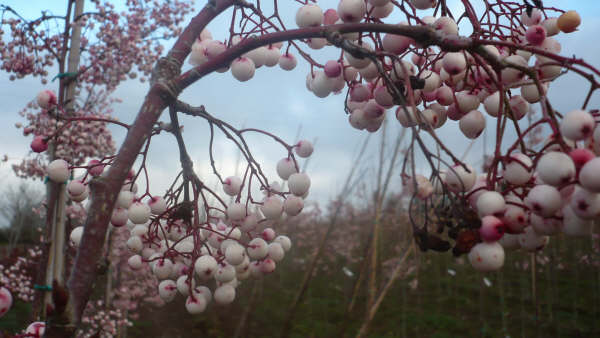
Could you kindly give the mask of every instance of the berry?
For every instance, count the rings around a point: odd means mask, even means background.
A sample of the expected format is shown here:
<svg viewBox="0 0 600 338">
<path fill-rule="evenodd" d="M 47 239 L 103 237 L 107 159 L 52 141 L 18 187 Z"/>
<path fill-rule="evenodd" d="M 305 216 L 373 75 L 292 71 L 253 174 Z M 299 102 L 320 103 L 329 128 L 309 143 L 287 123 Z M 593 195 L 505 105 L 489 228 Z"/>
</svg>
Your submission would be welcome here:
<svg viewBox="0 0 600 338">
<path fill-rule="evenodd" d="M 558 186 L 569 182 L 574 178 L 576 170 L 575 165 L 570 156 L 562 152 L 553 151 L 545 154 L 541 157 L 537 164 L 536 170 L 542 180 L 546 183 L 553 186 Z"/>
<path fill-rule="evenodd" d="M 492 216 L 486 216 L 481 219 L 482 224 L 479 230 L 480 235 L 482 240 L 489 242 L 494 242 L 499 240 L 504 234 L 505 230 L 505 226 L 503 222 L 499 218 Z"/>
<path fill-rule="evenodd" d="M 132 205 L 134 198 L 134 193 L 130 191 L 126 190 L 121 190 L 118 195 L 116 203 L 116 207 L 126 208 L 127 209 Z"/>
<path fill-rule="evenodd" d="M 38 106 L 39 106 L 44 109 L 49 109 L 56 105 L 57 105 L 57 98 L 54 92 L 50 90 L 43 90 L 38 94 L 36 99 L 37 101 Z"/>
<path fill-rule="evenodd" d="M 260 208 L 265 218 L 270 219 L 279 219 L 283 211 L 283 203 L 278 196 L 272 196 L 265 198 Z"/>
<path fill-rule="evenodd" d="M 578 176 L 579 182 L 583 188 L 592 192 L 600 193 L 600 175 L 597 174 L 600 172 L 600 157 L 596 157 L 585 164 L 581 169 Z"/>
<path fill-rule="evenodd" d="M 281 55 L 281 56 L 279 60 L 279 65 L 283 70 L 287 70 L 288 71 L 292 70 L 296 67 L 297 63 L 297 61 L 293 54 L 288 53 Z"/>
<path fill-rule="evenodd" d="M 558 18 L 557 22 L 557 26 L 562 32 L 569 33 L 575 31 L 580 24 L 581 23 L 581 19 L 579 15 L 576 11 L 571 10 L 564 13 Z"/>
<path fill-rule="evenodd" d="M 283 260 L 285 253 L 285 252 L 281 244 L 277 242 L 273 242 L 268 245 L 268 257 L 275 261 L 275 262 L 279 262 Z"/>
<path fill-rule="evenodd" d="M 285 213 L 290 216 L 295 216 L 299 214 L 302 210 L 304 206 L 304 202 L 302 198 L 297 196 L 288 196 L 285 200 L 283 206 Z"/>
<path fill-rule="evenodd" d="M 525 204 L 529 207 L 532 212 L 544 217 L 551 217 L 560 209 L 562 201 L 560 193 L 556 188 L 549 185 L 537 185 L 530 190 L 527 196 L 524 200 Z"/>
<path fill-rule="evenodd" d="M 582 140 L 591 136 L 594 131 L 595 125 L 595 121 L 593 116 L 589 112 L 582 110 L 575 110 L 566 114 L 562 120 L 560 124 L 560 130 L 562 135 L 566 138 L 571 140 L 576 141 Z"/>
<path fill-rule="evenodd" d="M 288 185 L 290 190 L 293 194 L 297 196 L 301 196 L 305 195 L 308 191 L 310 187 L 310 179 L 307 174 L 303 173 L 296 173 L 289 176 Z"/>
<path fill-rule="evenodd" d="M 28 335 L 31 337 L 33 334 L 33 337 L 40 338 L 44 336 L 45 330 L 45 322 L 33 322 L 26 328 L 25 333 L 26 337 Z"/>
<path fill-rule="evenodd" d="M 221 305 L 223 305 L 230 304 L 235 298 L 236 293 L 235 288 L 228 284 L 226 284 L 219 287 L 215 290 L 214 297 L 215 302 Z"/>
<path fill-rule="evenodd" d="M 319 26 L 323 23 L 324 15 L 321 8 L 315 4 L 308 4 L 301 7 L 296 13 L 296 23 L 300 28 L 309 27 Z"/>
<path fill-rule="evenodd" d="M 201 313 L 205 311 L 207 304 L 206 299 L 202 296 L 197 297 L 195 296 L 191 296 L 191 295 L 187 297 L 185 304 L 186 310 L 192 315 Z"/>
<path fill-rule="evenodd" d="M 492 215 L 502 215 L 506 206 L 504 198 L 500 193 L 493 191 L 486 191 L 481 193 L 477 199 L 476 206 L 477 211 L 480 217 Z"/>
<path fill-rule="evenodd" d="M 461 165 L 454 165 L 446 174 L 446 183 L 449 189 L 453 191 L 460 192 L 465 192 L 471 190 L 475 183 L 477 176 L 476 172 L 472 166 L 466 164 L 466 169 Z"/>
<path fill-rule="evenodd" d="M 163 197 L 159 196 L 152 196 L 148 202 L 148 204 L 150 208 L 152 214 L 156 215 L 160 215 L 166 212 L 167 208 L 167 206 L 166 202 Z"/>
<path fill-rule="evenodd" d="M 238 244 L 234 244 L 229 246 L 228 246 L 226 250 L 225 251 L 225 258 L 227 262 L 233 266 L 236 266 L 242 263 L 246 257 L 246 255 L 244 247 Z"/>
<path fill-rule="evenodd" d="M 311 142 L 307 140 L 300 140 L 294 147 L 296 153 L 299 157 L 306 158 L 310 156 L 313 152 L 313 146 Z"/>
<path fill-rule="evenodd" d="M 522 185 L 528 182 L 531 178 L 533 174 L 532 171 L 532 167 L 533 163 L 529 157 L 521 153 L 511 153 L 505 161 L 505 167 L 503 175 L 505 180 L 509 183 L 515 185 Z"/>
<path fill-rule="evenodd" d="M 254 76 L 255 70 L 255 64 L 250 58 L 246 57 L 240 57 L 232 62 L 231 67 L 231 73 L 238 81 L 243 82 L 250 80 Z"/>
<path fill-rule="evenodd" d="M 0 318 L 6 314 L 11 307 L 13 302 L 13 299 L 11 294 L 8 289 L 4 287 L 0 287 Z"/>
<path fill-rule="evenodd" d="M 459 127 L 461 131 L 466 137 L 470 139 L 474 139 L 478 137 L 482 133 L 485 128 L 485 118 L 482 113 L 477 110 L 472 110 L 467 114 L 460 119 L 459 123 Z"/>
<path fill-rule="evenodd" d="M 236 272 L 234 267 L 232 265 L 228 264 L 221 264 L 217 269 L 216 273 L 215 274 L 215 278 L 217 282 L 226 283 L 232 281 L 235 277 Z M 243 261 L 243 256 L 241 260 L 240 262 Z"/>
<path fill-rule="evenodd" d="M 466 60 L 463 54 L 458 52 L 456 53 L 446 53 L 442 60 L 442 66 L 445 71 L 451 75 L 455 75 L 459 74 L 465 70 L 467 65 Z"/>
<path fill-rule="evenodd" d="M 207 255 L 203 255 L 196 260 L 194 267 L 196 274 L 202 279 L 207 279 L 213 276 L 217 269 L 217 262 L 213 256 Z"/>
<path fill-rule="evenodd" d="M 176 283 L 172 280 L 167 280 L 169 279 L 161 281 L 158 287 L 158 291 L 159 295 L 163 301 L 168 302 L 172 301 L 175 297 L 177 294 L 177 288 Z"/>
<path fill-rule="evenodd" d="M 49 178 L 53 181 L 57 183 L 64 183 L 69 179 L 70 175 L 69 165 L 66 161 L 61 159 L 57 159 L 49 163 L 46 169 L 47 174 Z"/>
<path fill-rule="evenodd" d="M 268 246 L 266 242 L 261 238 L 253 238 L 248 244 L 247 250 L 249 258 L 255 260 L 259 260 L 264 258 L 268 253 Z"/>
<path fill-rule="evenodd" d="M 105 166 L 98 160 L 92 160 L 88 162 L 88 173 L 93 176 L 95 177 L 99 176 L 103 173 L 104 169 Z"/>
<path fill-rule="evenodd" d="M 230 196 L 234 196 L 238 195 L 241 190 L 242 182 L 240 178 L 236 176 L 230 176 L 225 179 L 223 183 L 223 189 L 226 194 Z"/>
<path fill-rule="evenodd" d="M 364 0 L 340 0 L 338 5 L 337 10 L 338 15 L 343 22 L 348 23 L 357 22 L 361 21 L 366 13 L 366 6 Z"/>
<path fill-rule="evenodd" d="M 79 247 L 83 233 L 83 226 L 74 227 L 70 234 L 70 243 L 75 247 Z"/>
<path fill-rule="evenodd" d="M 139 201 L 132 203 L 128 210 L 128 216 L 132 223 L 137 224 L 142 224 L 146 223 L 149 219 L 151 215 L 151 211 L 150 207 L 146 204 Z"/>
<path fill-rule="evenodd" d="M 246 206 L 240 203 L 231 203 L 227 208 L 226 214 L 229 219 L 235 221 L 240 221 L 244 219 L 246 215 Z"/>
<path fill-rule="evenodd" d="M 33 152 L 40 153 L 46 151 L 48 148 L 48 144 L 45 137 L 43 136 L 35 136 L 33 140 L 30 145 L 31 148 Z"/>
<path fill-rule="evenodd" d="M 526 26 L 531 26 L 536 25 L 540 23 L 542 19 L 542 13 L 539 9 L 535 8 L 531 11 L 530 15 L 525 9 L 522 13 L 521 16 L 521 22 Z"/>
<path fill-rule="evenodd" d="M 131 256 L 128 260 L 128 265 L 134 270 L 138 270 L 142 268 L 143 266 L 143 261 L 141 256 L 136 254 L 136 255 Z"/>
<path fill-rule="evenodd" d="M 533 45 L 538 46 L 542 44 L 546 37 L 546 30 L 543 26 L 539 25 L 534 25 L 529 27 L 528 26 L 527 32 L 526 30 L 525 36 L 528 42 Z"/>
<path fill-rule="evenodd" d="M 475 245 L 470 251 L 468 255 L 469 261 L 474 268 L 479 271 L 486 272 L 494 271 L 500 269 L 503 265 L 505 256 L 503 247 L 497 242 L 483 242 Z"/>
</svg>

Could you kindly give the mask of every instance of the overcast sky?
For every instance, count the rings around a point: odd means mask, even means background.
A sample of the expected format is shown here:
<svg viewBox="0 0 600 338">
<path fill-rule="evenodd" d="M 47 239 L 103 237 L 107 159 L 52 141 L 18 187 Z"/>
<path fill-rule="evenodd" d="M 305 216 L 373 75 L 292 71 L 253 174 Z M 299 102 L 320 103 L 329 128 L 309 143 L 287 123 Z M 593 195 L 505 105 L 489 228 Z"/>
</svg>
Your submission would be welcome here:
<svg viewBox="0 0 600 338">
<path fill-rule="evenodd" d="M 256 127 L 272 132 L 289 142 L 293 142 L 300 129 L 301 139 L 318 140 L 307 170 L 312 180 L 310 199 L 325 202 L 339 191 L 357 149 L 367 133 L 353 129 L 349 124 L 343 110 L 344 95 L 330 96 L 325 99 L 318 98 L 305 89 L 305 78 L 309 68 L 301 61 L 294 71 L 286 72 L 278 68 L 260 68 L 253 79 L 245 83 L 238 82 L 228 73 L 210 75 L 190 87 L 180 97 L 192 105 L 203 104 L 210 113 L 238 127 Z M 23 137 L 20 130 L 14 128 L 15 122 L 24 122 L 17 112 L 43 88 L 37 78 L 10 82 L 6 73 L 0 73 L 0 97 L 3 103 L 0 107 L 0 155 L 8 155 L 9 163 L 0 163 L 0 179 L 3 187 L 18 182 L 9 166 L 28 153 L 31 137 Z M 577 10 L 583 19 L 579 32 L 556 37 L 563 44 L 562 53 L 583 58 L 600 68 L 600 47 L 598 41 L 600 6 L 596 1 L 545 1 L 545 5 Z M 161 195 L 178 171 L 178 158 L 174 137 L 161 134 L 153 144 L 154 148 L 149 159 L 152 191 Z M 182 117 L 181 122 L 185 127 L 184 135 L 199 175 L 208 182 L 215 182 L 209 175 L 206 124 L 201 120 Z M 551 86 L 550 94 L 553 106 L 561 112 L 579 108 L 588 87 L 587 82 L 568 74 Z M 130 81 L 120 86 L 115 96 L 123 99 L 123 103 L 115 105 L 115 116 L 125 122 L 132 122 L 148 89 L 148 84 Z M 274 169 L 277 161 L 286 155 L 285 151 L 275 143 L 263 137 L 251 137 L 250 141 L 256 156 L 266 171 L 276 178 Z M 20 0 L 0 0 L 2 4 L 10 5 L 26 17 L 33 18 L 44 8 L 49 8 L 56 14 L 64 12 L 64 1 Z M 220 139 L 214 148 L 223 176 L 234 175 L 237 153 L 226 140 Z M 450 121 L 438 133 L 460 155 L 469 145 L 459 132 L 457 122 Z M 228 21 L 218 20 L 209 27 L 216 39 L 225 39 Z M 481 158 L 483 141 L 478 140 L 466 159 L 477 165 Z M 280 1 L 283 5 L 284 17 L 291 19 L 299 5 L 294 1 Z M 392 112 L 388 112 L 390 136 L 397 134 L 400 128 Z M 322 63 L 338 54 L 332 46 L 328 51 L 316 53 Z M 370 156 L 364 162 L 375 164 L 378 140 L 372 139 Z M 122 130 L 113 128 L 117 145 L 124 139 Z M 337 6 L 337 0 L 319 1 L 324 8 Z M 458 0 L 447 1 L 455 8 L 461 8 Z M 599 102 L 597 94 L 593 99 L 591 107 L 597 107 Z M 395 180 L 391 189 L 399 191 L 399 181 Z M 395 23 L 399 19 L 392 17 L 388 22 Z M 196 1 L 196 9 L 205 2 Z M 493 133 L 488 133 L 488 139 L 492 141 Z M 50 88 L 56 90 L 56 83 Z"/>
</svg>

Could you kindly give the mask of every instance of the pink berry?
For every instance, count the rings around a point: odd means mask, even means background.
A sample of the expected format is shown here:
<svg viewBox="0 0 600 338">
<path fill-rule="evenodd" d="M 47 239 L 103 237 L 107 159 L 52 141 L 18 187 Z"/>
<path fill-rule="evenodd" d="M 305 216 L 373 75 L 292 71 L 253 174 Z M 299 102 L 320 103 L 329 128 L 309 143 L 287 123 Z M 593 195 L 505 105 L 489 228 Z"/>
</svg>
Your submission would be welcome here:
<svg viewBox="0 0 600 338">
<path fill-rule="evenodd" d="M 48 143 L 46 142 L 46 138 L 43 136 L 35 136 L 30 146 L 33 152 L 40 153 L 46 151 L 48 148 Z"/>
<path fill-rule="evenodd" d="M 487 242 L 493 242 L 498 240 L 504 235 L 505 229 L 505 225 L 501 220 L 494 216 L 486 216 L 481 219 L 482 226 L 479 230 L 482 239 Z"/>
<path fill-rule="evenodd" d="M 324 67 L 324 71 L 325 75 L 331 78 L 333 78 L 337 77 L 341 74 L 342 70 L 342 67 L 338 61 L 334 60 L 328 60 Z"/>
<path fill-rule="evenodd" d="M 57 105 L 57 98 L 53 91 L 49 90 L 42 90 L 37 96 L 37 103 L 40 107 L 44 109 L 48 109 L 56 105 Z"/>
<path fill-rule="evenodd" d="M 95 160 L 90 160 L 88 163 L 88 171 L 92 176 L 96 177 L 101 175 L 104 170 L 104 165 L 98 160 L 93 159 Z"/>
<path fill-rule="evenodd" d="M 586 163 L 595 158 L 595 154 L 591 151 L 587 149 L 583 148 L 577 148 L 568 153 L 570 154 L 569 155 L 573 161 L 573 162 L 578 173 L 580 170 Z"/>
<path fill-rule="evenodd" d="M 339 19 L 337 12 L 335 9 L 329 9 L 324 12 L 323 24 L 326 25 L 331 25 L 336 23 Z"/>
<path fill-rule="evenodd" d="M 239 177 L 235 176 L 230 176 L 225 179 L 223 183 L 223 189 L 226 194 L 230 196 L 234 196 L 238 195 L 241 189 L 242 183 L 241 179 Z"/>
<path fill-rule="evenodd" d="M 260 269 L 262 273 L 267 274 L 271 273 L 275 270 L 276 266 L 275 260 L 268 258 L 264 260 L 263 260 L 261 264 Z"/>
<path fill-rule="evenodd" d="M 276 235 L 275 231 L 271 228 L 265 228 L 261 234 L 261 237 L 266 241 L 272 241 L 276 236 Z"/>
<path fill-rule="evenodd" d="M 528 28 L 525 35 L 525 36 L 528 42 L 533 45 L 538 46 L 542 44 L 546 37 L 546 30 L 543 26 L 539 25 L 534 25 L 529 27 Z"/>
<path fill-rule="evenodd" d="M 0 287 L 0 318 L 6 314 L 11 307 L 13 302 L 13 299 L 11 294 L 8 289 L 4 287 Z"/>
<path fill-rule="evenodd" d="M 33 322 L 26 328 L 25 333 L 26 334 L 33 335 L 33 337 L 40 338 L 44 336 L 45 328 L 45 323 L 43 322 Z"/>
</svg>

